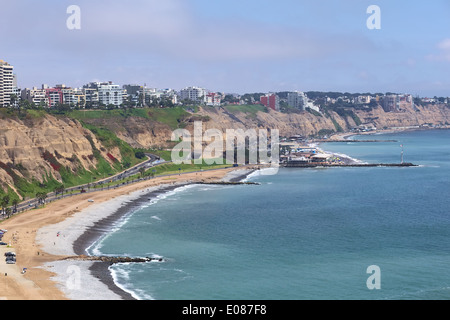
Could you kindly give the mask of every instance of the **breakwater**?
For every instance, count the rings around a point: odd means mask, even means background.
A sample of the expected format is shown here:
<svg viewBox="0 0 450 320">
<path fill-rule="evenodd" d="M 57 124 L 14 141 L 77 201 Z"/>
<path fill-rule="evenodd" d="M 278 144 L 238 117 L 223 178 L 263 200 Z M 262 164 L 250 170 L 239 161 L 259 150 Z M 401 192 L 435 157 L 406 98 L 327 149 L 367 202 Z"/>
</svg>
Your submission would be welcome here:
<svg viewBox="0 0 450 320">
<path fill-rule="evenodd" d="M 66 257 L 60 260 L 73 260 L 82 261 L 103 262 L 107 262 L 112 264 L 119 263 L 134 263 L 157 262 L 162 262 L 165 260 L 162 258 L 153 258 L 149 257 L 141 258 L 125 257 L 103 256 L 94 256 L 81 255 L 77 256 L 74 256 Z"/>
<path fill-rule="evenodd" d="M 419 166 L 412 163 L 373 163 L 365 164 L 367 163 L 362 164 L 358 163 L 342 164 L 333 164 L 313 163 L 300 163 L 290 162 L 283 164 L 280 166 L 287 167 L 309 168 L 326 167 L 415 167 Z"/>
<path fill-rule="evenodd" d="M 314 140 L 314 142 L 319 143 L 338 143 L 336 142 L 343 143 L 353 142 L 358 143 L 367 143 L 386 142 L 399 142 L 396 140 L 379 140 L 375 139 L 367 140 L 349 140 L 345 139 L 335 140 L 330 140 L 321 139 L 317 140 Z"/>
<path fill-rule="evenodd" d="M 254 182 L 250 182 L 232 181 L 227 181 L 229 182 L 223 181 L 217 181 L 215 182 L 196 182 L 196 184 L 200 184 L 215 185 L 259 185 L 259 183 Z"/>
</svg>

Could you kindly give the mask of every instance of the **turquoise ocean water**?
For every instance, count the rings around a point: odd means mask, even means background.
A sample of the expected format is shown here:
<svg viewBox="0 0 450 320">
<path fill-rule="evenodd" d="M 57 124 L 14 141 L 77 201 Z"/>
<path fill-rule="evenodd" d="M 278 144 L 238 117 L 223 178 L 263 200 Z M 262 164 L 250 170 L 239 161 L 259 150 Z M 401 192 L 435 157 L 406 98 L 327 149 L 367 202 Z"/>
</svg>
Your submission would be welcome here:
<svg viewBox="0 0 450 320">
<path fill-rule="evenodd" d="M 311 299 L 450 299 L 450 130 L 436 130 L 377 135 L 369 137 L 379 139 L 395 139 L 399 142 L 361 143 L 330 143 L 321 145 L 322 149 L 347 155 L 365 162 L 400 162 L 400 144 L 404 144 L 404 160 L 421 166 L 413 168 L 366 168 L 280 169 L 278 174 L 269 176 L 255 175 L 249 179 L 262 185 L 222 186 L 188 186 L 170 193 L 128 216 L 118 227 L 90 249 L 91 253 L 109 255 L 162 256 L 168 260 L 164 263 L 130 264 L 114 265 L 112 270 L 117 283 L 140 299 L 175 300 L 288 300 Z M 372 265 L 379 266 L 381 290 L 369 290 L 366 284 L 368 277 L 367 268 Z"/>
</svg>

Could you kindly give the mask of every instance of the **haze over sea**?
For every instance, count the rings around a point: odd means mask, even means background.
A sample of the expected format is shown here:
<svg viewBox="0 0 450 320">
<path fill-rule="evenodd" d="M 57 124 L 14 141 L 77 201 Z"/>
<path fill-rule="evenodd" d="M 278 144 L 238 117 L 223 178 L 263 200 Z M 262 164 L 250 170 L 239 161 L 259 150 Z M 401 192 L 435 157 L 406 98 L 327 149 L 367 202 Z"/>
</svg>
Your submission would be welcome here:
<svg viewBox="0 0 450 320">
<path fill-rule="evenodd" d="M 320 145 L 324 150 L 345 154 L 365 162 L 374 163 L 400 163 L 401 143 L 405 147 L 404 160 L 421 166 L 410 168 L 371 168 L 281 169 L 276 176 L 253 175 L 250 179 L 262 185 L 218 186 L 199 185 L 184 187 L 168 194 L 128 216 L 116 229 L 91 248 L 91 253 L 108 255 L 163 256 L 168 261 L 160 263 L 114 265 L 111 269 L 119 285 L 141 299 L 238 300 L 359 299 L 450 299 L 450 196 L 450 130 L 435 130 L 397 133 L 370 136 L 377 139 L 393 139 L 399 142 L 357 143 L 330 143 Z M 372 264 L 381 268 L 381 290 L 368 290 L 366 283 L 369 276 L 366 271 Z"/>
</svg>

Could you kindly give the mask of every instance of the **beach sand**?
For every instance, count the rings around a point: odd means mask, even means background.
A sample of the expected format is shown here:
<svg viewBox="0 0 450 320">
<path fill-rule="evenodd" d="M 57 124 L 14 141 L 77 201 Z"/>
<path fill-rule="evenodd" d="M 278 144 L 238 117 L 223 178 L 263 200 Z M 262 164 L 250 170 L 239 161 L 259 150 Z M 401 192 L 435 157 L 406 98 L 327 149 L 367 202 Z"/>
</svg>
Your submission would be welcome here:
<svg viewBox="0 0 450 320">
<path fill-rule="evenodd" d="M 139 206 L 139 199 L 146 201 L 174 188 L 201 181 L 235 181 L 243 178 L 252 171 L 250 167 L 246 168 L 240 167 L 214 170 L 161 177 L 110 190 L 78 195 L 53 202 L 42 208 L 24 212 L 0 223 L 0 229 L 8 229 L 2 240 L 11 246 L 0 246 L 0 300 L 119 300 L 136 299 L 132 295 L 122 290 L 115 285 L 108 269 L 109 263 L 72 260 L 62 260 L 68 257 L 85 253 L 85 249 L 103 234 L 109 230 L 117 220 L 135 206 Z M 17 264 L 5 264 L 4 253 L 9 251 L 15 252 L 17 256 Z M 21 272 L 26 267 L 26 273 Z"/>
</svg>

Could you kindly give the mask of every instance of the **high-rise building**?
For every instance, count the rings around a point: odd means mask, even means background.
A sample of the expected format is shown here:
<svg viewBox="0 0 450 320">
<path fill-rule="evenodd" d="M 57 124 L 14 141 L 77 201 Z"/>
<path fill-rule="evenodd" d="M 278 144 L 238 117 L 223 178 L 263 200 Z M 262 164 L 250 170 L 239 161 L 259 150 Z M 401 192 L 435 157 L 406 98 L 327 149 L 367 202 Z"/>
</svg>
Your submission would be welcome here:
<svg viewBox="0 0 450 320">
<path fill-rule="evenodd" d="M 0 60 L 0 106 L 9 106 L 11 102 L 11 96 L 13 93 L 13 83 L 14 79 L 13 70 L 13 66 L 2 60 Z"/>
<path fill-rule="evenodd" d="M 290 107 L 295 108 L 302 110 L 306 110 L 305 109 L 307 103 L 307 99 L 306 95 L 302 92 L 294 91 L 296 92 L 289 92 L 287 98 L 287 102 Z"/>
<path fill-rule="evenodd" d="M 261 96 L 260 101 L 263 105 L 276 111 L 279 111 L 280 109 L 279 100 L 280 102 L 278 95 L 274 94 L 267 94 L 263 96 Z"/>
</svg>

